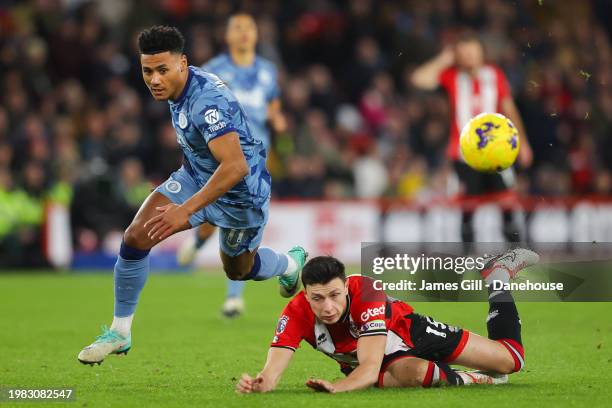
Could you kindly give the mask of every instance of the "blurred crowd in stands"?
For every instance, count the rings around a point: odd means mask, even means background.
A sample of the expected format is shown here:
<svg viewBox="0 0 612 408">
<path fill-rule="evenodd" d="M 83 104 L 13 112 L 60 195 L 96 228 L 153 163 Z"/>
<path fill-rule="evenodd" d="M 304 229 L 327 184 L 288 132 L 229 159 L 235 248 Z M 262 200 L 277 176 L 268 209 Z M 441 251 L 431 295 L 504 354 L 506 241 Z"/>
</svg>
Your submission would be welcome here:
<svg viewBox="0 0 612 408">
<path fill-rule="evenodd" d="M 436 54 L 465 27 L 475 29 L 485 43 L 488 59 L 500 65 L 508 77 L 534 151 L 534 165 L 528 169 L 519 169 L 517 188 L 521 193 L 552 196 L 612 193 L 612 10 L 606 0 L 395 0 L 269 0 L 253 1 L 177 0 L 51 0 L 7 1 L 0 1 L 0 253 L 11 252 L 17 261 L 39 262 L 29 249 L 39 248 L 44 205 L 49 200 L 70 206 L 76 244 L 82 249 L 94 249 L 107 232 L 124 228 L 152 187 L 180 165 L 182 155 L 169 119 L 167 104 L 153 101 L 142 81 L 135 38 L 139 30 L 153 24 L 177 25 L 187 38 L 187 54 L 191 65 L 200 65 L 224 49 L 224 30 L 228 16 L 239 10 L 253 13 L 259 26 L 259 53 L 279 65 L 283 106 L 289 125 L 287 133 L 274 135 L 268 164 L 274 180 L 274 198 L 320 199 L 394 197 L 422 201 L 453 194 L 453 174 L 444 154 L 448 133 L 448 106 L 445 94 L 415 91 L 408 81 L 414 67 Z"/>
</svg>

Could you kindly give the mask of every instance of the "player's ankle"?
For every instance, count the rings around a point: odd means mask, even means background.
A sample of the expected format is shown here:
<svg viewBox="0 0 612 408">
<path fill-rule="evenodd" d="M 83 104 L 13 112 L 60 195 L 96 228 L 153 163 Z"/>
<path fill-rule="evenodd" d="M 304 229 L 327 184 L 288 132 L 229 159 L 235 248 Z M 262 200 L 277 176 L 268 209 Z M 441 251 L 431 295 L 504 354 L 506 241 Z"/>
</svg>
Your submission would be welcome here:
<svg viewBox="0 0 612 408">
<path fill-rule="evenodd" d="M 124 337 L 130 336 L 131 332 L 131 327 L 134 314 L 127 316 L 123 317 L 119 317 L 115 316 L 111 325 L 110 329 L 114 331 L 120 335 Z"/>
<path fill-rule="evenodd" d="M 281 274 L 284 276 L 289 276 L 293 274 L 298 270 L 299 266 L 292 256 L 286 255 L 288 262 L 286 270 Z"/>
</svg>

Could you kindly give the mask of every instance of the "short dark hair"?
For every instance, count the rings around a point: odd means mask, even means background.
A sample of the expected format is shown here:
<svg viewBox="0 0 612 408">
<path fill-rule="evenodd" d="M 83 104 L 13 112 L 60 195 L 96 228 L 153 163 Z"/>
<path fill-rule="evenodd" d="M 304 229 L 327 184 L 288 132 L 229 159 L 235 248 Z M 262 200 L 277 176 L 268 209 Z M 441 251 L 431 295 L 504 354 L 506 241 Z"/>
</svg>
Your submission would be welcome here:
<svg viewBox="0 0 612 408">
<path fill-rule="evenodd" d="M 321 284 L 325 284 L 336 278 L 340 278 L 343 282 L 346 281 L 345 268 L 344 264 L 337 259 L 331 256 L 318 256 L 308 261 L 303 268 L 301 277 L 304 288 L 306 285 Z"/>
<path fill-rule="evenodd" d="M 184 37 L 176 27 L 157 25 L 141 31 L 138 37 L 138 45 L 141 54 L 155 54 L 164 52 L 179 53 L 183 53 L 185 42 Z"/>
<path fill-rule="evenodd" d="M 484 47 L 481 37 L 475 32 L 471 30 L 466 29 L 461 32 L 460 33 L 456 40 L 455 44 L 464 43 L 475 42 L 479 44 L 483 47 Z"/>
</svg>

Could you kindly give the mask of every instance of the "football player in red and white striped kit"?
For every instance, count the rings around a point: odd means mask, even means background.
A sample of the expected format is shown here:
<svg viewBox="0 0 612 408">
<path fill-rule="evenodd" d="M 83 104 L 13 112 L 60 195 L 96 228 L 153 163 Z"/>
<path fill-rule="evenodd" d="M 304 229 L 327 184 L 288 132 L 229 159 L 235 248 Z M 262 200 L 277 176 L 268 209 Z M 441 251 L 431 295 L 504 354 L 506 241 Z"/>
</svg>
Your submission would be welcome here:
<svg viewBox="0 0 612 408">
<path fill-rule="evenodd" d="M 334 382 L 318 379 L 308 379 L 305 384 L 313 390 L 334 393 L 363 389 L 371 386 L 386 387 L 427 387 L 439 385 L 498 384 L 507 382 L 507 374 L 519 371 L 525 365 L 519 316 L 511 293 L 504 290 L 489 290 L 489 314 L 487 319 L 488 339 L 460 328 L 435 321 L 430 317 L 419 315 L 406 303 L 389 297 L 375 286 L 371 278 L 356 275 L 345 277 L 344 264 L 329 255 L 312 258 L 303 268 L 302 279 L 304 290 L 291 300 L 284 309 L 278 322 L 264 368 L 254 377 L 244 373 L 236 386 L 236 390 L 241 393 L 266 392 L 274 390 L 300 343 L 304 340 L 317 350 L 337 361 L 346 377 Z M 481 273 L 485 282 L 500 281 L 506 283 L 522 269 L 537 262 L 539 258 L 535 252 L 520 248 L 511 250 L 488 261 Z M 450 368 L 448 364 L 456 364 L 481 371 L 458 371 Z"/>
<path fill-rule="evenodd" d="M 472 196 L 490 193 L 508 192 L 514 183 L 514 170 L 510 168 L 498 173 L 480 173 L 467 166 L 460 157 L 459 137 L 461 131 L 471 118 L 481 113 L 501 113 L 510 119 L 517 128 L 521 137 L 518 161 L 523 168 L 531 165 L 533 155 L 520 114 L 513 100 L 509 84 L 502 70 L 494 64 L 485 63 L 484 48 L 479 38 L 471 32 L 467 32 L 460 36 L 454 45 L 446 48 L 433 59 L 418 67 L 412 74 L 411 81 L 414 86 L 423 90 L 433 90 L 442 87 L 448 95 L 450 107 L 450 136 L 446 152 L 447 156 L 453 163 L 465 195 Z M 515 242 L 519 240 L 517 229 L 512 219 L 512 213 L 510 209 L 503 211 L 504 225 L 504 235 L 508 241 Z M 462 237 L 464 242 L 474 242 L 471 211 L 465 211 L 462 225 Z"/>
</svg>

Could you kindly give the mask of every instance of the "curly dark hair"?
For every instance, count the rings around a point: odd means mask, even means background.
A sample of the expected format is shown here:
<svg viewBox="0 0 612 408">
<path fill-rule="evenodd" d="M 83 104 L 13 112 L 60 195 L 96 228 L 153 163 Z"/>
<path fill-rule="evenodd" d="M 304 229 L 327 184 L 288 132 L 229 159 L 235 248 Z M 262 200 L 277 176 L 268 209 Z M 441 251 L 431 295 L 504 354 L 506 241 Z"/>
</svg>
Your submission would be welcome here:
<svg viewBox="0 0 612 408">
<path fill-rule="evenodd" d="M 172 53 L 183 53 L 185 42 L 184 37 L 176 27 L 157 25 L 141 31 L 138 37 L 138 45 L 141 54 L 155 54 L 168 51 Z"/>
</svg>

